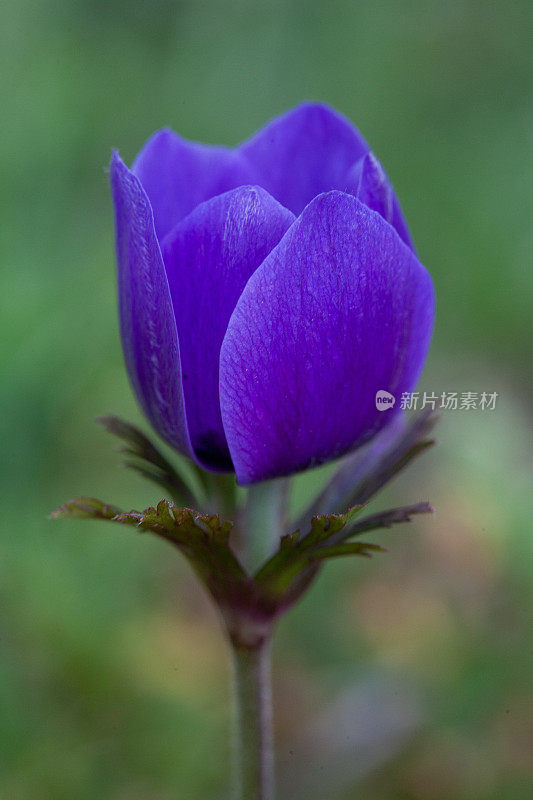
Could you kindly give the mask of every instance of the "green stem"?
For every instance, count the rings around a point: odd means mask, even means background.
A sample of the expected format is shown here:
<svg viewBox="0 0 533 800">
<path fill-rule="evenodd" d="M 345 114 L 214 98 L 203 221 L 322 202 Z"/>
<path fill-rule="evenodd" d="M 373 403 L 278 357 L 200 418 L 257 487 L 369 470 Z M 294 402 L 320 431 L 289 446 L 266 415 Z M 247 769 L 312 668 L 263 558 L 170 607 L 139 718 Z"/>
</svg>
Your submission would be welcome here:
<svg viewBox="0 0 533 800">
<path fill-rule="evenodd" d="M 243 648 L 233 644 L 235 714 L 234 725 L 234 800 L 274 800 L 273 759 L 272 707 L 270 671 L 270 639 L 268 638 L 253 648 Z"/>
<path fill-rule="evenodd" d="M 288 499 L 290 480 L 282 478 L 252 485 L 248 489 L 246 505 L 244 511 L 243 540 L 243 558 L 248 569 L 252 572 L 264 562 L 277 549 L 281 535 L 285 533 Z"/>
</svg>

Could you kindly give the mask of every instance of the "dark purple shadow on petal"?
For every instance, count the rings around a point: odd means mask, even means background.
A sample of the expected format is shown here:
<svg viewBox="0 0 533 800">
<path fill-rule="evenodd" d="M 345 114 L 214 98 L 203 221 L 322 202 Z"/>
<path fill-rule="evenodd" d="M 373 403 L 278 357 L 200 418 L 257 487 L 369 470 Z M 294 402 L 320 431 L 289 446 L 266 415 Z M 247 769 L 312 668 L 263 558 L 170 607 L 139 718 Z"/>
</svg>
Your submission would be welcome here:
<svg viewBox="0 0 533 800">
<path fill-rule="evenodd" d="M 164 129 L 153 134 L 136 157 L 131 169 L 140 180 L 148 196 L 153 209 L 157 236 L 161 240 L 178 222 L 201 202 L 238 186 L 254 182 L 251 168 L 238 151 L 218 146 L 211 146 L 185 140 L 169 129 Z"/>
<path fill-rule="evenodd" d="M 434 293 L 430 276 L 389 224 L 354 198 L 338 191 L 316 197 L 250 279 L 230 320 L 221 350 L 220 393 L 223 424 L 238 479 L 242 485 L 291 473 L 335 458 L 368 440 L 390 420 L 393 412 L 376 410 L 375 393 L 384 389 L 397 397 L 414 387 L 424 362 L 430 340 L 434 315 Z"/>
<path fill-rule="evenodd" d="M 230 317 L 247 281 L 294 221 L 294 215 L 259 187 L 246 186 L 231 191 L 203 203 L 179 223 L 161 243 L 174 308 L 180 344 L 185 400 L 191 440 L 198 460 L 211 469 L 233 469 L 221 418 L 219 396 L 219 362 L 220 348 Z"/>
<path fill-rule="evenodd" d="M 188 434 L 181 380 L 179 346 L 170 293 L 159 246 L 154 229 L 153 216 L 149 201 L 138 179 L 129 171 L 115 151 L 111 159 L 110 176 L 115 212 L 118 273 L 118 294 L 121 337 L 127 369 L 136 395 L 149 420 L 160 435 L 185 455 L 193 456 Z"/>
<path fill-rule="evenodd" d="M 342 115 L 325 105 L 305 103 L 271 121 L 251 138 L 240 145 L 239 150 L 257 170 L 256 181 L 285 206 L 298 215 L 317 194 L 333 189 L 345 189 L 346 176 L 351 166 L 369 150 L 368 146 L 358 130 Z"/>
<path fill-rule="evenodd" d="M 382 165 L 373 153 L 369 152 L 364 156 L 349 170 L 344 189 L 370 208 L 378 213 L 395 228 L 400 237 L 416 255 L 416 250 L 404 216 L 392 186 Z"/>
</svg>

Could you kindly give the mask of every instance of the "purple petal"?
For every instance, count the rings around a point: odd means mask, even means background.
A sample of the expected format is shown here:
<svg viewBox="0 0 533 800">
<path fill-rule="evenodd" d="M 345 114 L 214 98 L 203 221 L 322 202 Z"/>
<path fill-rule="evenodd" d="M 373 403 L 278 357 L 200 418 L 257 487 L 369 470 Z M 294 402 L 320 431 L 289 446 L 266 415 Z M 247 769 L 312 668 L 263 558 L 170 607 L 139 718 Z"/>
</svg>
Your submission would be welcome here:
<svg viewBox="0 0 533 800">
<path fill-rule="evenodd" d="M 111 185 L 115 208 L 117 260 L 118 264 L 118 291 L 121 337 L 126 364 L 131 382 L 141 406 L 154 427 L 163 438 L 187 456 L 192 454 L 187 428 L 181 379 L 180 358 L 177 334 L 169 289 L 159 246 L 155 233 L 151 206 L 138 178 L 131 173 L 115 151 L 112 157 L 110 168 Z"/>
<path fill-rule="evenodd" d="M 430 276 L 389 224 L 354 198 L 338 191 L 316 197 L 250 279 L 230 320 L 221 350 L 220 391 L 222 418 L 238 480 L 244 484 L 291 473 L 334 458 L 365 442 L 391 420 L 392 411 L 377 411 L 375 393 L 382 389 L 397 396 L 413 389 L 423 365 L 430 340 L 434 314 L 434 294 Z"/>
<path fill-rule="evenodd" d="M 169 129 L 164 129 L 152 135 L 137 156 L 132 166 L 132 171 L 140 180 L 149 198 L 153 209 L 157 236 L 161 240 L 178 222 L 201 202 L 236 187 L 253 182 L 251 168 L 238 151 L 218 146 L 210 146 L 185 140 Z"/>
<path fill-rule="evenodd" d="M 413 252 L 417 256 L 417 252 L 410 231 L 397 197 L 394 194 L 393 201 L 393 211 L 392 224 L 400 237 Z"/>
<path fill-rule="evenodd" d="M 231 461 L 221 418 L 218 386 L 220 348 L 230 317 L 247 281 L 294 221 L 294 215 L 282 206 L 261 188 L 245 186 L 216 197 L 200 205 L 178 224 L 161 244 L 175 313 L 181 350 L 185 399 L 191 440 L 198 460 L 212 469 L 232 469 Z"/>
<path fill-rule="evenodd" d="M 369 208 L 379 213 L 387 222 L 392 223 L 393 213 L 393 199 L 394 193 L 391 185 L 380 163 L 373 153 L 368 153 L 354 166 L 354 175 L 357 181 L 357 198 Z"/>
<path fill-rule="evenodd" d="M 416 253 L 413 241 L 399 203 L 384 169 L 374 154 L 369 152 L 358 161 L 351 169 L 348 174 L 347 185 L 347 190 L 368 207 L 378 213 L 395 228 L 401 239 Z"/>
<path fill-rule="evenodd" d="M 257 182 L 269 191 L 277 200 L 298 215 L 317 194 L 333 189 L 345 189 L 346 176 L 351 166 L 369 150 L 368 146 L 359 132 L 345 117 L 327 106 L 319 104 L 303 104 L 270 122 L 250 139 L 242 144 L 238 150 L 257 168 Z"/>
</svg>

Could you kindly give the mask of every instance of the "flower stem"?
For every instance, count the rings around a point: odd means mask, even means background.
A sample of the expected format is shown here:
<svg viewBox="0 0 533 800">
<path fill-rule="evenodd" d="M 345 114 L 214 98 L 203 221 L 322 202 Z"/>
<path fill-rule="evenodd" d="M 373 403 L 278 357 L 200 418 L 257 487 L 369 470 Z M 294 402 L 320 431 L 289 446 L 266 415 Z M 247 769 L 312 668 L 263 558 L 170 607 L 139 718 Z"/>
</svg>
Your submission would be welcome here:
<svg viewBox="0 0 533 800">
<path fill-rule="evenodd" d="M 249 570 L 253 572 L 277 549 L 281 534 L 288 532 L 285 530 L 290 479 L 282 478 L 252 485 L 248 489 L 246 506 L 244 512 L 243 560 Z"/>
<path fill-rule="evenodd" d="M 272 707 L 270 671 L 270 638 L 268 637 L 254 648 L 244 648 L 232 643 L 234 674 L 234 698 L 235 706 L 234 729 L 234 800 L 274 800 L 273 759 Z"/>
</svg>

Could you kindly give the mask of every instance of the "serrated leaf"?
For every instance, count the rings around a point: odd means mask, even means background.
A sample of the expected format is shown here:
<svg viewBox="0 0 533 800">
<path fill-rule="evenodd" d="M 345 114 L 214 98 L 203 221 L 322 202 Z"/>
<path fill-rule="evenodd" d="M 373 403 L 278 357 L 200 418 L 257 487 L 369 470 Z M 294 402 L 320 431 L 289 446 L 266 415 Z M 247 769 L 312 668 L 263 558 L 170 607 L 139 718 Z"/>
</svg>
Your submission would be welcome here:
<svg viewBox="0 0 533 800">
<path fill-rule="evenodd" d="M 327 539 L 323 540 L 327 546 L 336 545 L 347 540 L 355 537 L 372 530 L 385 529 L 389 529 L 397 524 L 409 523 L 414 515 L 426 513 L 433 513 L 434 509 L 426 502 L 422 502 L 417 504 L 386 510 L 359 520 L 352 524 L 350 523 L 330 535 Z"/>
<path fill-rule="evenodd" d="M 283 535 L 280 540 L 280 550 L 292 550 L 297 544 L 299 540 L 300 535 L 300 531 L 298 530 L 291 533 Z"/>
<path fill-rule="evenodd" d="M 76 498 L 65 503 L 50 515 L 53 518 L 72 517 L 90 519 L 103 519 L 119 524 L 133 526 L 143 531 L 149 531 L 175 545 L 189 561 L 199 576 L 214 595 L 221 598 L 232 582 L 245 582 L 247 577 L 242 567 L 230 547 L 229 538 L 233 525 L 231 521 L 221 520 L 218 515 L 204 515 L 190 508 L 178 508 L 164 499 L 159 502 L 156 507 L 149 507 L 141 511 L 132 510 L 126 512 L 94 498 Z"/>
<path fill-rule="evenodd" d="M 255 580 L 261 585 L 274 593 L 281 594 L 289 589 L 291 584 L 303 570 L 307 568 L 311 559 L 311 555 L 319 544 L 333 535 L 343 530 L 359 511 L 361 507 L 352 507 L 342 514 L 323 515 L 315 517 L 311 522 L 311 529 L 303 538 L 298 530 L 281 538 L 279 549 L 263 566 L 256 574 Z"/>
<path fill-rule="evenodd" d="M 350 508 L 345 513 L 336 514 L 318 515 L 312 518 L 311 523 L 311 531 L 301 539 L 302 546 L 309 547 L 314 545 L 332 536 L 345 529 L 347 526 L 363 507 L 362 505 L 357 505 Z"/>
<path fill-rule="evenodd" d="M 221 544 L 228 544 L 229 536 L 233 526 L 232 521 L 222 521 L 218 515 L 203 515 L 192 509 L 184 507 L 176 507 L 163 498 L 155 507 L 149 507 L 140 512 L 136 511 L 120 512 L 113 518 L 116 522 L 135 525 L 143 530 L 148 530 L 180 544 L 191 544 L 191 535 L 203 540 L 212 539 Z"/>
<path fill-rule="evenodd" d="M 428 503 L 420 503 L 414 505 L 395 508 L 355 521 L 363 506 L 357 505 L 340 514 L 318 515 L 311 520 L 311 529 L 303 538 L 298 530 L 281 538 L 279 550 L 270 558 L 256 574 L 255 580 L 265 591 L 270 592 L 279 597 L 284 596 L 297 598 L 313 579 L 317 572 L 321 562 L 334 557 L 352 555 L 370 557 L 373 552 L 387 552 L 381 545 L 364 542 L 348 542 L 348 540 L 370 530 L 389 528 L 396 524 L 409 522 L 413 515 L 434 511 Z"/>
</svg>

